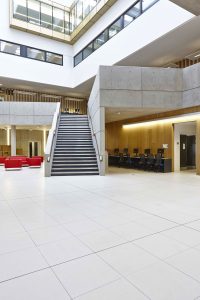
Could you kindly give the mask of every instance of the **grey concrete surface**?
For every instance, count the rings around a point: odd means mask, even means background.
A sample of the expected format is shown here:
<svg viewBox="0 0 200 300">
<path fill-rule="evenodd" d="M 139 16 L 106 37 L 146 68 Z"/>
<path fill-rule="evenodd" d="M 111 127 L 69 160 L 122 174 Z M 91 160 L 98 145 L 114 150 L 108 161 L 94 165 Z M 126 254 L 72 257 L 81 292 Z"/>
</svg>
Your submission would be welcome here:
<svg viewBox="0 0 200 300">
<path fill-rule="evenodd" d="M 0 102 L 0 125 L 51 125 L 52 123 L 53 116 L 55 112 L 57 103 L 32 102 Z"/>
<path fill-rule="evenodd" d="M 200 64 L 197 64 L 184 69 L 162 68 L 136 67 L 104 66 L 100 66 L 88 103 L 88 110 L 90 114 L 99 149 L 101 154 L 105 159 L 105 108 L 121 108 L 140 109 L 158 110 L 161 112 L 200 105 Z M 101 175 L 105 174 L 105 160 L 104 158 L 100 165 Z"/>
</svg>

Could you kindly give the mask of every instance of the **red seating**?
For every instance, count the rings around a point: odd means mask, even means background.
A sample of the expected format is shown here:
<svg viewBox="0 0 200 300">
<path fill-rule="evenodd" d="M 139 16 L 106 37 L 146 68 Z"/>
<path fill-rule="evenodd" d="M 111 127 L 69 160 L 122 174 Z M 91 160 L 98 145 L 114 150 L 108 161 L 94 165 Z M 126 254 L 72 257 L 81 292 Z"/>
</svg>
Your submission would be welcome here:
<svg viewBox="0 0 200 300">
<path fill-rule="evenodd" d="M 22 167 L 22 160 L 18 159 L 12 159 L 14 160 L 10 159 L 5 159 L 4 165 L 5 163 L 5 169 L 7 170 L 11 169 L 9 170 L 14 169 L 21 169 Z"/>
<path fill-rule="evenodd" d="M 41 158 L 39 157 L 34 157 L 26 159 L 28 160 L 29 167 L 41 167 Z"/>
<path fill-rule="evenodd" d="M 7 158 L 10 160 L 21 160 L 22 164 L 22 166 L 28 166 L 28 164 L 29 166 L 28 161 L 26 156 L 11 156 Z"/>
<path fill-rule="evenodd" d="M 0 165 L 4 165 L 4 164 L 6 157 L 4 157 L 0 156 Z"/>
<path fill-rule="evenodd" d="M 43 156 L 32 156 L 32 158 L 41 158 L 41 159 L 42 164 L 44 159 Z"/>
</svg>

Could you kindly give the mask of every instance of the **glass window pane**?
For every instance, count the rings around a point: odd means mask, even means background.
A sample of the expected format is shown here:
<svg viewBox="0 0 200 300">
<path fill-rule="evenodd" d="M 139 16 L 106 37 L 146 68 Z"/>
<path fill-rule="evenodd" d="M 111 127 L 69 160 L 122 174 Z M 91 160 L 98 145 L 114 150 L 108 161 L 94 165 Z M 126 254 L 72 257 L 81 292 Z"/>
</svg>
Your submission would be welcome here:
<svg viewBox="0 0 200 300">
<path fill-rule="evenodd" d="M 70 15 L 70 30 L 72 33 L 75 27 L 75 7 L 71 10 Z"/>
<path fill-rule="evenodd" d="M 30 58 L 42 61 L 45 61 L 45 52 L 37 49 L 31 48 L 27 48 L 27 57 Z"/>
<path fill-rule="evenodd" d="M 99 1 L 100 0 L 90 0 L 90 10 L 91 10 L 96 6 Z"/>
<path fill-rule="evenodd" d="M 62 57 L 61 55 L 56 54 L 47 52 L 46 55 L 46 61 L 52 63 L 56 64 L 61 65 L 63 64 Z"/>
<path fill-rule="evenodd" d="M 124 16 L 124 27 L 125 27 L 133 21 L 135 19 L 133 17 L 126 14 Z"/>
<path fill-rule="evenodd" d="M 46 28 L 51 29 L 52 29 L 52 6 L 42 3 L 41 4 L 41 25 Z"/>
<path fill-rule="evenodd" d="M 83 19 L 83 5 L 82 0 L 79 0 L 76 5 L 76 23 L 75 23 L 77 27 L 79 24 L 80 24 Z"/>
<path fill-rule="evenodd" d="M 121 31 L 122 27 L 122 17 L 120 17 L 115 23 L 110 26 L 109 31 L 109 38 L 113 37 L 115 35 L 120 31 Z"/>
<path fill-rule="evenodd" d="M 13 3 L 13 17 L 20 20 L 28 22 L 27 21 L 27 13 L 26 0 L 14 0 Z"/>
<path fill-rule="evenodd" d="M 147 9 L 149 8 L 147 7 L 149 7 L 156 1 L 154 0 L 143 0 L 142 3 L 142 5 L 143 11 Z"/>
<path fill-rule="evenodd" d="M 93 49 L 93 44 L 92 43 L 86 47 L 83 51 L 83 59 L 87 58 L 91 53 L 92 55 Z"/>
<path fill-rule="evenodd" d="M 89 14 L 90 10 L 90 0 L 87 0 L 83 1 L 83 19 Z"/>
<path fill-rule="evenodd" d="M 68 34 L 70 33 L 70 29 L 69 18 L 69 12 L 65 12 L 65 33 Z"/>
<path fill-rule="evenodd" d="M 30 23 L 37 24 L 37 25 L 40 24 L 40 2 L 33 0 L 28 0 L 28 20 Z"/>
<path fill-rule="evenodd" d="M 2 52 L 3 52 L 16 55 L 20 56 L 20 45 L 14 44 L 7 42 L 5 42 L 1 41 L 1 47 L 0 47 Z"/>
<path fill-rule="evenodd" d="M 64 11 L 60 9 L 53 7 L 53 30 L 64 33 Z"/>
<path fill-rule="evenodd" d="M 96 38 L 94 42 L 94 50 L 95 50 L 102 46 L 108 39 L 108 31 L 106 30 Z"/>
<path fill-rule="evenodd" d="M 74 60 L 74 64 L 75 66 L 79 64 L 81 61 L 82 63 L 82 52 L 80 53 L 79 54 L 75 56 Z"/>
<path fill-rule="evenodd" d="M 138 3 L 134 6 L 128 11 L 127 10 L 126 15 L 130 16 L 134 18 L 136 18 L 141 14 L 140 7 L 140 2 Z"/>
</svg>

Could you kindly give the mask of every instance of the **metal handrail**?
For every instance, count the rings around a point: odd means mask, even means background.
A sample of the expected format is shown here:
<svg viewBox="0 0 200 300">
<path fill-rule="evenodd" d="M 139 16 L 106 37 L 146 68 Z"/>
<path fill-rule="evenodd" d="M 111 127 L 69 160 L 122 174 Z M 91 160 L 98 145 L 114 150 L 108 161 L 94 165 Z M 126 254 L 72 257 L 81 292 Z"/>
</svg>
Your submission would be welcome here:
<svg viewBox="0 0 200 300">
<path fill-rule="evenodd" d="M 92 136 L 94 136 L 95 140 L 96 147 L 97 151 L 98 159 L 99 157 L 99 161 L 100 163 L 100 159 L 101 155 L 99 149 L 97 140 L 96 135 L 94 131 L 92 120 L 91 115 L 90 117 L 89 109 L 88 111 L 89 123 L 91 124 Z"/>
</svg>

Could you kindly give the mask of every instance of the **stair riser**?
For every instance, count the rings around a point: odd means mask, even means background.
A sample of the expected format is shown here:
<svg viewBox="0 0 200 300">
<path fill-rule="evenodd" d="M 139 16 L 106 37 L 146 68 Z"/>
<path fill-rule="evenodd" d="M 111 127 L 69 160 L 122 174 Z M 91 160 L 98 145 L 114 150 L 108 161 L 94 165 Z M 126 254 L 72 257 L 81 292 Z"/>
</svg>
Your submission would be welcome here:
<svg viewBox="0 0 200 300">
<path fill-rule="evenodd" d="M 65 115 L 61 115 L 57 136 L 56 146 L 54 152 L 53 162 L 52 167 L 52 176 L 66 176 L 99 175 L 97 162 L 96 155 L 92 140 L 91 131 L 89 124 L 88 119 L 86 115 L 79 116 Z"/>
</svg>

